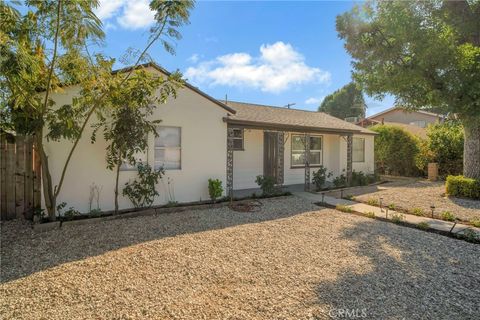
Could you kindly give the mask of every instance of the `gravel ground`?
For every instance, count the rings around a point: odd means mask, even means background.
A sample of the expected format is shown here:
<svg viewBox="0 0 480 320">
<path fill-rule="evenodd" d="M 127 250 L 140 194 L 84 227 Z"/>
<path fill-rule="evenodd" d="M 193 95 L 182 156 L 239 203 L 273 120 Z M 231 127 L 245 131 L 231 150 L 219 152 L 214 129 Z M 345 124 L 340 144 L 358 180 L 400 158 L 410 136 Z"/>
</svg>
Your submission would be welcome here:
<svg viewBox="0 0 480 320">
<path fill-rule="evenodd" d="M 444 211 L 449 211 L 463 221 L 480 220 L 480 200 L 463 199 L 444 196 L 445 190 L 445 184 L 442 182 L 431 182 L 424 179 L 419 181 L 413 181 L 408 184 L 389 183 L 378 186 L 381 190 L 366 193 L 355 197 L 357 201 L 365 202 L 370 198 L 378 199 L 383 196 L 383 203 L 387 205 L 394 203 L 396 207 L 405 210 L 409 210 L 413 208 L 420 208 L 429 213 L 431 212 L 430 205 L 435 204 L 435 213 L 439 215 Z"/>
<path fill-rule="evenodd" d="M 109 221 L 92 225 L 74 226 L 39 234 L 18 222 L 2 224 L 2 260 L 0 292 L 0 318 L 9 319 L 306 319 L 340 318 L 341 312 L 353 312 L 368 319 L 478 319 L 478 307 L 480 303 L 480 246 L 430 233 L 318 207 L 293 197 L 263 200 L 262 211 L 254 213 L 240 213 L 224 208 Z"/>
</svg>

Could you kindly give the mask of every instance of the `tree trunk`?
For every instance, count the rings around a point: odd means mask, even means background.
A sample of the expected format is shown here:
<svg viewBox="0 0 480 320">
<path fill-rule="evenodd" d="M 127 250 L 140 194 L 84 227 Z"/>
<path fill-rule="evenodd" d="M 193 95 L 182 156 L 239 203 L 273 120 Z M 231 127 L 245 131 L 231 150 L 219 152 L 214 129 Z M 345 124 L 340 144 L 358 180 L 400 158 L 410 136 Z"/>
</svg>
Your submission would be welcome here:
<svg viewBox="0 0 480 320">
<path fill-rule="evenodd" d="M 116 171 L 116 175 L 115 192 L 115 212 L 113 213 L 117 214 L 118 212 L 118 206 L 119 208 L 118 201 L 118 193 L 119 175 L 120 169 L 122 162 L 120 161 L 117 165 Z"/>
<path fill-rule="evenodd" d="M 43 141 L 43 129 L 39 129 L 35 134 L 35 146 L 37 150 L 37 153 L 40 157 L 41 167 L 42 185 L 44 197 L 45 205 L 49 218 L 49 220 L 54 221 L 56 218 L 56 214 L 55 209 L 56 205 L 56 201 L 53 188 L 51 176 L 49 171 L 48 158 L 44 150 Z"/>
<path fill-rule="evenodd" d="M 464 131 L 464 170 L 463 168 L 464 176 L 466 177 L 480 180 L 480 118 L 476 118 L 463 121 Z"/>
</svg>

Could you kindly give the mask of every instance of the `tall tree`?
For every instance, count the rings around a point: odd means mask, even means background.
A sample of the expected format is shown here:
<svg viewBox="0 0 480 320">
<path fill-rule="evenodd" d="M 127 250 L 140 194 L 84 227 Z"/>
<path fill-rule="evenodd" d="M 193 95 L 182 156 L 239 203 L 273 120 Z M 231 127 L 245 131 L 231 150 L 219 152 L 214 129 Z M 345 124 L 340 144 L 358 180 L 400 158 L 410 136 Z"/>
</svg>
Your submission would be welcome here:
<svg viewBox="0 0 480 320">
<path fill-rule="evenodd" d="M 351 82 L 329 95 L 325 97 L 318 109 L 318 111 L 326 113 L 341 119 L 344 119 L 348 117 L 364 117 L 366 107 L 362 92 L 357 87 L 355 83 Z"/>
<path fill-rule="evenodd" d="M 465 137 L 464 144 L 464 175 L 471 178 L 480 179 L 480 0 L 440 1 L 395 1 L 369 2 L 337 17 L 337 29 L 341 38 L 345 40 L 345 48 L 353 58 L 353 77 L 369 95 L 381 98 L 387 93 L 393 94 L 401 105 L 414 109 L 434 107 L 446 114 L 451 113 L 456 114 L 463 124 Z"/>
<path fill-rule="evenodd" d="M 88 51 L 87 41 L 92 42 L 101 41 L 103 34 L 100 21 L 92 11 L 98 6 L 98 0 L 69 1 L 65 0 L 30 0 L 25 2 L 21 12 L 13 6 L 17 4 L 0 1 L 0 108 L 2 129 L 13 130 L 21 134 L 33 134 L 35 138 L 35 147 L 40 156 L 42 165 L 42 182 L 45 205 L 51 220 L 55 219 L 56 202 L 62 187 L 69 163 L 88 123 L 93 115 L 101 116 L 105 100 L 113 94 L 109 85 L 114 60 L 103 58 L 100 54 L 92 58 Z M 150 37 L 144 49 L 135 56 L 135 62 L 130 70 L 122 74 L 121 86 L 132 74 L 138 65 L 146 59 L 148 50 L 157 42 L 161 43 L 168 52 L 175 53 L 171 41 L 182 38 L 177 28 L 188 22 L 189 13 L 193 6 L 193 1 L 151 0 L 150 7 L 155 13 L 155 22 L 150 31 Z M 55 140 L 67 139 L 73 142 L 64 165 L 58 182 L 54 185 L 51 175 L 47 156 L 43 149 L 44 137 Z M 71 105 L 57 106 L 51 98 L 51 93 L 62 85 L 75 83 L 81 87 L 80 96 L 75 98 Z"/>
<path fill-rule="evenodd" d="M 144 70 L 137 70 L 124 82 L 121 74 L 113 74 L 110 80 L 110 86 L 111 93 L 104 101 L 105 108 L 104 114 L 96 125 L 91 140 L 95 140 L 97 130 L 102 128 L 104 138 L 108 144 L 106 152 L 107 168 L 116 171 L 114 196 L 115 202 L 115 213 L 118 213 L 118 198 L 119 192 L 118 188 L 120 168 L 125 163 L 132 165 L 137 165 L 136 154 L 146 151 L 148 146 L 148 134 L 157 135 L 156 126 L 161 120 L 151 118 L 157 105 L 166 102 L 167 98 L 176 96 L 176 91 L 183 83 L 180 73 L 173 73 L 167 78 L 148 73 Z"/>
</svg>

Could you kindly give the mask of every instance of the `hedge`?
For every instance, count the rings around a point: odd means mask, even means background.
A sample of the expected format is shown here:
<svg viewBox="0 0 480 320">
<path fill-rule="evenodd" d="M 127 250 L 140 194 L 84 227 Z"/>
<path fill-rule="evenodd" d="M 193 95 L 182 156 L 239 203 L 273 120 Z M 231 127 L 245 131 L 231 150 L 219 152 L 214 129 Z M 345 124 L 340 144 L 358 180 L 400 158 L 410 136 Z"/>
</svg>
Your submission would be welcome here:
<svg viewBox="0 0 480 320">
<path fill-rule="evenodd" d="M 475 199 L 480 199 L 480 180 L 470 179 L 472 178 L 466 178 L 463 176 L 448 176 L 446 182 L 446 191 L 448 195 L 453 196 L 463 197 Z"/>
<path fill-rule="evenodd" d="M 384 174 L 388 174 L 404 176 L 416 176 L 420 175 L 420 171 L 417 167 L 415 161 L 416 157 L 419 152 L 418 139 L 408 132 L 404 131 L 403 129 L 393 125 L 376 125 L 368 129 L 379 133 L 375 138 L 375 148 L 374 148 L 376 167 L 379 173 Z"/>
</svg>

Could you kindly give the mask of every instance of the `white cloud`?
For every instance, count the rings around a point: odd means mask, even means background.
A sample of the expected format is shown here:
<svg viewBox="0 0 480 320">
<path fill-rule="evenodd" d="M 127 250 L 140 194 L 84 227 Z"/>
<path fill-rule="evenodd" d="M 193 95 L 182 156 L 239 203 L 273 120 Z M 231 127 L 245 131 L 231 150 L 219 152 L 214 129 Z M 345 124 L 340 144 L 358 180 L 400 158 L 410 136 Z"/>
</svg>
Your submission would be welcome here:
<svg viewBox="0 0 480 320">
<path fill-rule="evenodd" d="M 99 6 L 100 7 L 96 8 L 95 13 L 99 19 L 104 20 L 108 19 L 117 14 L 121 7 L 125 4 L 125 0 L 100 0 L 99 2 Z"/>
<path fill-rule="evenodd" d="M 280 41 L 273 44 L 267 44 L 260 47 L 260 56 L 254 57 L 247 53 L 234 53 L 220 56 L 213 60 L 209 61 L 199 62 L 196 66 L 188 68 L 185 73 L 186 77 L 193 82 L 204 83 L 210 83 L 213 85 L 223 85 L 239 87 L 247 87 L 259 89 L 265 92 L 269 92 L 278 93 L 289 89 L 294 86 L 312 82 L 323 83 L 329 82 L 330 78 L 330 73 L 317 68 L 308 66 L 304 61 L 304 57 L 289 44 Z"/>
<path fill-rule="evenodd" d="M 305 104 L 314 105 L 318 105 L 322 102 L 323 98 L 319 98 L 312 97 L 308 98 L 305 102 Z"/>
<path fill-rule="evenodd" d="M 94 11 L 97 15 L 103 22 L 103 23 L 111 28 L 114 26 L 114 22 L 125 29 L 139 29 L 149 27 L 154 21 L 154 12 L 150 10 L 149 4 L 149 0 L 100 0 L 100 6 Z"/>
<path fill-rule="evenodd" d="M 193 63 L 197 63 L 198 62 L 200 58 L 199 54 L 195 53 L 193 54 L 186 60 Z"/>
</svg>

